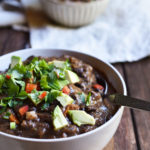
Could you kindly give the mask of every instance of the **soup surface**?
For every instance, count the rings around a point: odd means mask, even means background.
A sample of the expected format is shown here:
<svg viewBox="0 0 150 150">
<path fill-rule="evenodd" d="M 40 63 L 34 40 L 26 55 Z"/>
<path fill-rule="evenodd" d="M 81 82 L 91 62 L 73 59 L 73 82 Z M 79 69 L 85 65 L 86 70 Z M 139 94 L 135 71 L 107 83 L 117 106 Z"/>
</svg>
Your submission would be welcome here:
<svg viewBox="0 0 150 150">
<path fill-rule="evenodd" d="M 93 67 L 74 57 L 66 55 L 58 58 L 54 57 L 46 58 L 30 56 L 25 62 L 22 62 L 21 58 L 16 56 L 12 56 L 10 67 L 5 72 L 1 72 L 0 77 L 0 131 L 10 134 L 25 137 L 34 138 L 51 139 L 68 137 L 78 135 L 92 130 L 100 126 L 110 119 L 114 115 L 118 108 L 118 107 L 111 104 L 105 99 L 101 98 L 106 90 L 105 83 L 106 81 L 108 85 L 108 93 L 114 93 L 115 91 L 103 74 L 96 71 Z"/>
</svg>

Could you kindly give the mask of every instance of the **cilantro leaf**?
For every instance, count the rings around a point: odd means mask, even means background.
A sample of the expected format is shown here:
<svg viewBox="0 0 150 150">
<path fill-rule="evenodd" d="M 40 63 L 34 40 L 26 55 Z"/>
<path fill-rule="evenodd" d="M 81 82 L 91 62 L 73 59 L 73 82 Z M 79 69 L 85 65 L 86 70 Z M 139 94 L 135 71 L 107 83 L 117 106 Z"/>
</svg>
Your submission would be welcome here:
<svg viewBox="0 0 150 150">
<path fill-rule="evenodd" d="M 4 75 L 0 75 L 0 93 L 2 93 L 2 89 L 1 89 L 4 82 L 5 82 L 5 78 Z"/>
<path fill-rule="evenodd" d="M 8 103 L 8 105 L 11 109 L 12 108 L 18 105 L 20 106 L 23 105 L 23 101 L 14 100 L 10 100 Z"/>
<path fill-rule="evenodd" d="M 68 58 L 65 62 L 65 69 L 67 70 L 71 70 L 71 66 Z"/>
<path fill-rule="evenodd" d="M 58 96 L 63 92 L 56 90 L 51 90 L 47 96 L 47 102 L 50 103 L 51 103 L 55 100 L 57 96 Z"/>
<path fill-rule="evenodd" d="M 24 76 L 25 79 L 28 79 L 32 77 L 32 72 L 27 70 Z"/>
<path fill-rule="evenodd" d="M 1 99 L 0 102 L 0 106 L 5 107 L 7 107 L 8 103 L 14 98 L 12 97 L 5 97 Z"/>
<path fill-rule="evenodd" d="M 55 81 L 57 79 L 57 75 L 55 71 L 53 71 L 49 73 L 48 76 L 48 80 L 51 82 Z"/>
<path fill-rule="evenodd" d="M 48 70 L 51 72 L 54 68 L 54 64 L 49 64 L 48 66 Z"/>
<path fill-rule="evenodd" d="M 6 106 L 1 106 L 0 104 L 0 114 L 1 114 L 6 111 Z"/>
<path fill-rule="evenodd" d="M 19 87 L 16 83 L 15 79 L 11 78 L 12 79 L 6 80 L 6 87 L 7 85 L 6 94 L 9 96 L 13 96 L 17 95 L 19 91 Z"/>
<path fill-rule="evenodd" d="M 19 81 L 15 80 L 15 84 L 16 83 L 21 87 L 21 91 L 24 91 L 25 89 L 25 82 L 23 81 Z"/>
<path fill-rule="evenodd" d="M 61 90 L 65 85 L 69 84 L 69 81 L 67 80 L 56 80 L 54 81 L 49 83 L 49 86 L 53 89 L 57 90 Z"/>
<path fill-rule="evenodd" d="M 43 104 L 41 108 L 42 111 L 47 109 L 49 107 L 49 103 L 47 102 Z"/>
<path fill-rule="evenodd" d="M 62 69 L 54 69 L 55 74 L 56 72 L 57 78 L 61 79 L 65 79 L 65 71 Z"/>
<path fill-rule="evenodd" d="M 9 119 L 9 118 L 11 114 L 10 112 L 5 112 L 4 116 L 3 114 L 3 119 Z"/>
<path fill-rule="evenodd" d="M 49 66 L 47 62 L 43 59 L 39 61 L 38 66 L 39 68 L 48 69 L 49 69 Z"/>
<path fill-rule="evenodd" d="M 24 75 L 22 73 L 18 73 L 20 72 L 16 70 L 12 70 L 11 75 L 14 77 L 12 78 L 18 79 L 22 79 Z"/>
<path fill-rule="evenodd" d="M 51 89 L 49 85 L 48 86 L 47 76 L 46 75 L 42 75 L 40 82 L 40 85 L 42 89 L 47 90 Z"/>
<path fill-rule="evenodd" d="M 22 91 L 15 97 L 18 99 L 19 99 L 23 100 L 27 98 L 27 94 L 26 91 Z"/>
</svg>

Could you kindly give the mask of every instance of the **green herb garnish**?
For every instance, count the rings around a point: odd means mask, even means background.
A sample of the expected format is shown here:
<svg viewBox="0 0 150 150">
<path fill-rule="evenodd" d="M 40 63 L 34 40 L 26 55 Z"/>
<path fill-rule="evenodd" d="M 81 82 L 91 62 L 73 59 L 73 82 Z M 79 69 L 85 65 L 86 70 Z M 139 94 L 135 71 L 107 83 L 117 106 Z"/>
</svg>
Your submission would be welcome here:
<svg viewBox="0 0 150 150">
<path fill-rule="evenodd" d="M 89 106 L 91 102 L 91 93 L 89 93 L 86 99 L 86 106 Z"/>
<path fill-rule="evenodd" d="M 6 112 L 3 116 L 3 119 L 9 119 L 9 118 L 11 114 L 10 112 Z"/>
</svg>

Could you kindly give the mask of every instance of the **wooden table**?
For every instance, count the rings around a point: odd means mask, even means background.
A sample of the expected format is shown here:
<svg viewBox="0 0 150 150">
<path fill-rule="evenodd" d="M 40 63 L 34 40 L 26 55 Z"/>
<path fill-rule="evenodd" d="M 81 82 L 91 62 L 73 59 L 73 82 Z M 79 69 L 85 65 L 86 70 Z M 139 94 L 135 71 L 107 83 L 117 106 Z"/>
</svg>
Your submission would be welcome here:
<svg viewBox="0 0 150 150">
<path fill-rule="evenodd" d="M 111 141 L 105 149 L 108 150 L 150 150 L 150 113 L 145 111 L 133 110 L 126 108 L 123 115 L 120 125 L 116 133 Z M 119 71 L 121 73 L 125 80 L 127 85 L 128 91 L 128 95 L 138 98 L 149 99 L 150 101 L 150 58 L 146 58 L 142 60 L 137 62 L 131 63 L 123 63 L 113 64 Z M 6 53 L 21 49 L 23 49 L 29 47 L 29 35 L 28 33 L 15 31 L 10 28 L 1 28 L 0 31 L 0 55 L 6 54 Z"/>
</svg>

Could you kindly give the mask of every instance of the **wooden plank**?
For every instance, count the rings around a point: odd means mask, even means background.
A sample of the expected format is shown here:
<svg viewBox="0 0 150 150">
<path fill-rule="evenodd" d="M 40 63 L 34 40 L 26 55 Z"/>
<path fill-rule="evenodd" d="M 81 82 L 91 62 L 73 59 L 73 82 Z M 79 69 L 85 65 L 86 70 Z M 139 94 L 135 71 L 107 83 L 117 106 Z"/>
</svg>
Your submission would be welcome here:
<svg viewBox="0 0 150 150">
<path fill-rule="evenodd" d="M 103 150 L 114 150 L 114 138 L 111 139 L 111 140 Z"/>
<path fill-rule="evenodd" d="M 1 54 L 6 54 L 6 53 L 21 49 L 25 48 L 28 43 L 29 36 L 28 33 L 24 32 L 17 31 L 13 30 L 10 28 L 3 28 L 5 29 L 0 29 L 0 54 L 3 55 Z"/>
<path fill-rule="evenodd" d="M 150 100 L 150 58 L 147 58 L 141 61 L 129 64 L 129 63 L 125 65 L 125 68 L 127 76 L 127 80 L 128 84 L 129 94 L 134 97 L 148 100 L 149 102 Z M 138 110 L 134 110 L 133 112 L 133 116 L 135 119 L 135 125 L 137 132 L 137 142 L 138 140 L 139 149 L 145 150 L 149 150 L 150 148 L 150 112 L 142 111 Z"/>
<path fill-rule="evenodd" d="M 121 122 L 117 131 L 114 137 L 115 144 L 114 142 L 114 144 L 115 150 L 137 150 L 136 141 L 133 127 L 130 111 L 128 108 L 125 108 Z"/>
<path fill-rule="evenodd" d="M 6 42 L 7 44 L 7 39 L 9 35 L 7 31 L 8 31 L 8 29 L 2 28 L 0 30 L 0 56 L 3 52 L 3 50 L 5 47 L 4 46 Z"/>
<path fill-rule="evenodd" d="M 131 109 L 125 108 L 123 116 L 121 122 L 117 131 L 114 137 L 114 149 L 117 150 L 137 150 L 136 142 L 133 126 L 130 110 Z M 114 65 L 117 69 L 122 75 L 123 77 L 125 76 L 122 66 L 124 66 L 120 64 L 116 64 Z"/>
</svg>

